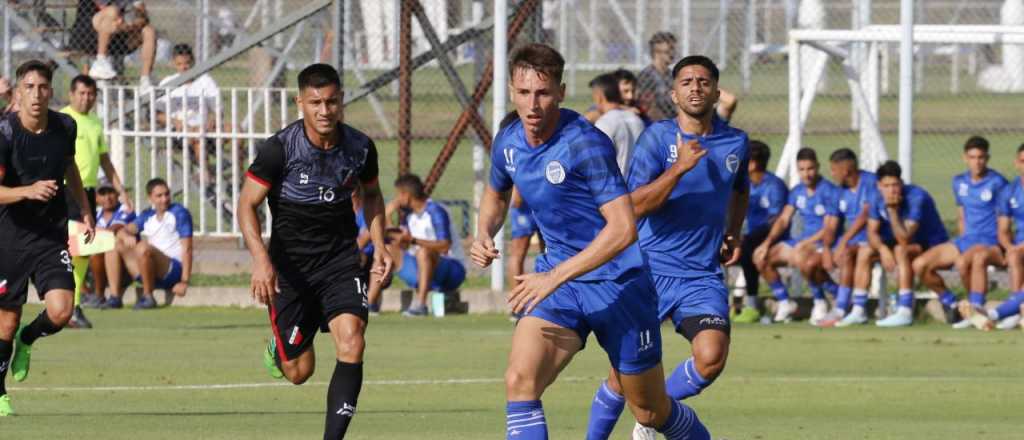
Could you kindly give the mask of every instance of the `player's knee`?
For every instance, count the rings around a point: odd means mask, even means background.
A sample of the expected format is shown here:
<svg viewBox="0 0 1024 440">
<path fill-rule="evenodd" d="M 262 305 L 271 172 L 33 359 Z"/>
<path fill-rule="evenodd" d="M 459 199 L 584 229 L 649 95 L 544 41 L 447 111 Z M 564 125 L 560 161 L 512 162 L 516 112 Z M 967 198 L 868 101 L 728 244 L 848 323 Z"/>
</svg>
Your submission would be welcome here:
<svg viewBox="0 0 1024 440">
<path fill-rule="evenodd" d="M 64 327 L 69 321 L 72 316 L 73 308 L 70 304 L 65 306 L 47 309 L 47 314 L 51 322 L 58 327 Z"/>
<path fill-rule="evenodd" d="M 915 258 L 911 263 L 912 268 L 915 273 L 922 274 L 926 272 L 929 268 L 926 260 L 922 258 Z"/>
<path fill-rule="evenodd" d="M 536 375 L 529 374 L 511 365 L 506 371 L 505 378 L 506 391 L 509 396 L 529 396 L 536 399 L 540 394 L 540 388 Z"/>
<path fill-rule="evenodd" d="M 353 334 L 338 341 L 336 348 L 336 355 L 337 359 L 343 362 L 357 363 L 361 361 L 365 348 L 365 340 L 362 334 Z"/>
<path fill-rule="evenodd" d="M 711 345 L 693 349 L 695 366 L 699 373 L 708 381 L 714 381 L 721 373 L 725 367 L 727 358 L 726 351 L 721 347 Z"/>
<path fill-rule="evenodd" d="M 893 252 L 895 257 L 903 259 L 908 257 L 908 252 L 907 247 L 903 245 L 898 244 L 893 247 Z"/>
<path fill-rule="evenodd" d="M 972 256 L 972 264 L 976 267 L 983 267 L 987 265 L 988 261 L 988 252 L 978 252 Z"/>
<path fill-rule="evenodd" d="M 290 375 L 286 374 L 286 376 L 290 382 L 294 385 L 301 385 L 305 383 L 312 375 L 313 371 L 311 370 L 307 372 L 303 371 L 298 371 Z"/>
<path fill-rule="evenodd" d="M 138 258 L 148 258 L 152 256 L 152 247 L 144 241 L 139 241 L 134 248 L 134 252 Z"/>
</svg>

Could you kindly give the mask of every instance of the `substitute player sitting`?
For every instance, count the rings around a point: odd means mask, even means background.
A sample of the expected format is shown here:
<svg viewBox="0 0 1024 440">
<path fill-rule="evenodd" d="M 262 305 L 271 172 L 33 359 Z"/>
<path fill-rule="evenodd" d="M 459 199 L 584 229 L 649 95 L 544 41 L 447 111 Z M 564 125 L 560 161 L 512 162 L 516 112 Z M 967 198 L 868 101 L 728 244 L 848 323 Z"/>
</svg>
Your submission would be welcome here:
<svg viewBox="0 0 1024 440">
<path fill-rule="evenodd" d="M 867 322 L 865 309 L 870 281 L 871 264 L 877 257 L 875 250 L 868 244 L 866 229 L 870 201 L 874 199 L 877 191 L 875 174 L 858 168 L 857 155 L 850 148 L 841 148 L 830 155 L 830 168 L 833 179 L 839 187 L 837 206 L 838 217 L 830 217 L 822 254 L 823 266 L 826 271 L 839 270 L 839 284 L 834 308 L 828 313 L 823 292 L 816 292 L 815 303 L 810 320 L 811 324 L 843 327 Z M 852 287 L 853 310 L 847 315 L 850 305 Z M 832 244 L 837 234 L 839 238 L 833 249 Z"/>
<path fill-rule="evenodd" d="M 883 268 L 889 272 L 897 272 L 899 293 L 897 311 L 876 323 L 879 327 L 896 327 L 912 325 L 913 320 L 913 290 L 914 270 L 911 263 L 916 257 L 931 248 L 947 242 L 949 238 L 932 197 L 927 191 L 917 185 L 905 185 L 901 178 L 902 170 L 897 162 L 887 161 L 877 169 L 878 192 L 871 203 L 867 230 L 870 244 L 878 252 Z"/>
<path fill-rule="evenodd" d="M 356 238 L 358 232 L 350 196 L 357 184 L 363 187 L 363 208 L 375 248 L 373 272 L 382 278 L 390 274 L 391 258 L 383 244 L 383 203 L 378 182 L 377 152 L 373 142 L 364 134 L 341 122 L 343 93 L 338 72 L 327 64 L 313 64 L 299 72 L 296 104 L 304 116 L 264 141 L 248 171 L 238 205 L 240 228 L 254 261 L 252 284 L 254 298 L 268 306 L 273 334 L 264 356 L 264 365 L 274 378 L 287 377 L 293 384 L 302 384 L 313 374 L 315 363 L 313 343 L 317 330 L 331 333 L 336 361 L 327 392 L 325 439 L 343 438 L 355 413 L 363 376 L 364 335 L 368 316 L 365 279 L 361 276 Z M 269 251 L 262 239 L 257 210 L 268 196 L 272 219 Z"/>
<path fill-rule="evenodd" d="M 782 281 L 777 268 L 784 265 L 797 269 L 809 283 L 816 298 L 824 295 L 817 292 L 829 278 L 822 269 L 821 259 L 822 241 L 826 232 L 824 225 L 826 216 L 838 216 L 837 206 L 838 188 L 819 174 L 819 164 L 815 150 L 804 147 L 797 152 L 797 167 L 801 182 L 789 191 L 787 203 L 764 241 L 754 252 L 754 260 L 764 278 L 769 284 L 778 303 L 774 322 L 788 322 L 797 308 L 796 303 L 789 300 L 788 289 Z M 783 241 L 778 241 L 788 234 L 794 213 L 799 213 L 803 225 L 801 233 Z"/>
<path fill-rule="evenodd" d="M 960 271 L 962 280 L 968 289 L 970 303 L 980 307 L 984 305 L 987 286 L 987 265 L 1004 265 L 1004 259 L 998 243 L 996 206 L 998 196 L 1007 183 L 1006 179 L 996 171 L 987 167 L 989 157 L 989 142 L 981 137 L 975 136 L 968 139 L 964 146 L 963 158 L 968 167 L 968 171 L 953 177 L 952 188 L 957 207 L 960 236 L 954 240 L 931 248 L 913 261 L 914 273 L 921 277 L 921 283 L 938 294 L 941 302 L 947 313 L 947 323 L 954 324 L 955 328 L 966 328 L 971 324 L 962 318 L 955 308 L 957 297 L 947 287 L 936 271 L 956 266 Z"/>
<path fill-rule="evenodd" d="M 666 390 L 674 401 L 696 396 L 713 383 L 725 368 L 730 342 L 728 292 L 723 280 L 722 263 L 734 265 L 739 259 L 741 229 L 746 211 L 750 187 L 748 172 L 749 151 L 747 134 L 715 116 L 715 107 L 718 97 L 719 70 L 710 58 L 698 55 L 683 58 L 674 66 L 672 100 L 678 108 L 677 117 L 653 123 L 638 141 L 627 183 L 639 222 L 639 244 L 647 259 L 659 300 L 658 321 L 670 319 L 676 331 L 692 344 L 692 356 L 678 365 L 667 379 Z M 621 386 L 613 370 L 605 383 L 600 386 L 592 403 L 587 439 L 605 439 L 609 437 L 623 408 Z M 638 425 L 634 427 L 634 438 L 653 438 L 654 430 Z"/>
<path fill-rule="evenodd" d="M 115 234 L 120 230 L 135 220 L 136 214 L 124 204 L 118 202 L 118 193 L 112 186 L 100 184 L 96 194 L 97 203 L 96 214 L 96 228 L 108 230 Z M 123 270 L 123 261 L 118 251 L 116 249 L 89 257 L 89 265 L 93 275 L 93 283 L 94 293 L 82 297 L 82 305 L 86 307 L 100 308 L 106 303 L 105 292 L 109 279 L 108 270 Z"/>
<path fill-rule="evenodd" d="M 447 292 L 456 291 L 465 279 L 466 273 L 461 257 L 462 253 L 461 244 L 453 232 L 448 211 L 440 204 L 426 196 L 423 183 L 417 175 L 408 174 L 395 180 L 395 203 L 403 216 L 403 232 L 390 242 L 395 256 L 401 253 L 402 258 L 395 262 L 394 271 L 407 285 L 416 289 L 415 303 L 402 314 L 409 317 L 427 316 L 427 295 L 432 290 Z"/>
<path fill-rule="evenodd" d="M 555 49 L 541 44 L 529 44 L 513 52 L 509 67 L 511 101 L 521 118 L 498 133 L 492 148 L 490 182 L 481 200 L 477 236 L 470 253 L 477 266 L 488 267 L 499 255 L 492 239 L 504 223 L 513 184 L 534 209 L 536 219 L 547 244 L 547 252 L 538 258 L 537 273 L 520 275 L 518 285 L 509 293 L 508 302 L 513 312 L 526 312 L 515 328 L 505 377 L 507 438 L 519 440 L 548 439 L 548 434 L 541 397 L 594 331 L 623 387 L 625 399 L 639 422 L 655 428 L 670 440 L 711 438 L 693 410 L 667 397 L 661 363 L 661 346 L 656 295 L 636 241 L 637 231 L 630 197 L 615 161 L 615 150 L 610 140 L 577 113 L 559 107 L 566 89 L 561 80 L 565 60 Z"/>
<path fill-rule="evenodd" d="M 1016 151 L 1015 166 L 1019 174 L 1000 194 L 998 206 L 998 237 L 1001 245 L 1006 251 L 1006 261 L 1010 277 L 1010 297 L 996 308 L 987 309 L 967 301 L 960 301 L 958 308 L 962 316 L 971 318 L 970 322 L 980 329 L 987 330 L 997 328 L 1006 330 L 1016 328 L 1021 322 L 1022 305 L 1024 305 L 1024 181 L 1021 176 L 1024 176 L 1024 143 Z"/>
</svg>

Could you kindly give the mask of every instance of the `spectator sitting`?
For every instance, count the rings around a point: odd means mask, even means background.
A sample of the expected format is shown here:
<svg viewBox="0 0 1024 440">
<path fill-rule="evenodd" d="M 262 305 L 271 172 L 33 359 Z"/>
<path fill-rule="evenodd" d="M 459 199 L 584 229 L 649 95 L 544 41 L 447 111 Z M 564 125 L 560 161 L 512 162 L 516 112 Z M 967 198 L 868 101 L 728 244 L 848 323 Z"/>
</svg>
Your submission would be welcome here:
<svg viewBox="0 0 1024 440">
<path fill-rule="evenodd" d="M 118 75 L 109 56 L 123 57 L 132 53 L 141 47 L 141 57 L 142 61 L 140 83 L 141 88 L 152 87 L 151 76 L 156 52 L 156 31 L 150 23 L 144 2 L 140 0 L 79 0 L 76 15 L 71 31 L 71 48 L 91 54 L 96 53 L 96 60 L 89 70 L 89 75 L 98 80 L 111 80 Z"/>
<path fill-rule="evenodd" d="M 358 187 L 353 193 L 351 198 L 357 227 L 359 232 L 356 241 L 357 247 L 360 251 L 360 264 L 364 278 L 369 281 L 367 289 L 367 301 L 369 313 L 374 316 L 380 313 L 381 291 L 390 285 L 390 278 L 381 282 L 377 282 L 377 275 L 371 272 L 374 250 L 370 234 L 363 211 L 363 200 L 362 187 Z"/>
<path fill-rule="evenodd" d="M 624 102 L 620 94 L 619 80 L 612 73 L 600 75 L 592 80 L 589 85 L 592 90 L 592 95 L 596 109 L 600 116 L 593 124 L 613 141 L 616 151 L 616 161 L 621 173 L 626 176 L 627 167 L 637 140 L 645 128 L 644 122 L 634 112 L 624 109 Z"/>
<path fill-rule="evenodd" d="M 192 217 L 188 210 L 180 204 L 172 203 L 169 186 L 163 179 L 155 178 L 147 182 L 146 189 L 152 207 L 140 213 L 133 223 L 128 224 L 118 232 L 117 249 L 130 275 L 136 280 L 142 280 L 143 294 L 138 299 L 134 309 L 149 309 L 157 307 L 152 292 L 158 288 L 171 292 L 176 296 L 184 296 L 187 292 L 192 266 Z M 117 293 L 107 300 L 107 308 L 121 308 L 123 292 L 119 268 L 107 268 L 110 284 Z M 141 235 L 141 242 L 136 234 Z"/>
<path fill-rule="evenodd" d="M 430 290 L 455 291 L 465 280 L 466 272 L 461 257 L 461 245 L 453 234 L 449 216 L 445 208 L 427 197 L 423 183 L 418 176 L 410 174 L 398 178 L 395 182 L 396 197 L 389 205 L 389 212 L 397 210 L 404 211 L 403 229 L 393 232 L 390 243 L 392 255 L 404 255 L 395 259 L 393 271 L 408 285 L 416 289 L 415 302 L 404 312 L 404 316 L 425 316 L 427 312 L 427 295 Z"/>
<path fill-rule="evenodd" d="M 207 132 L 215 131 L 216 113 L 216 98 L 221 91 L 214 79 L 207 73 L 202 73 L 199 77 L 176 88 L 155 102 L 158 113 L 158 121 L 162 124 L 166 124 L 168 118 L 163 112 L 168 110 L 168 100 L 169 98 L 170 120 L 176 132 L 199 132 L 204 125 Z M 172 50 L 172 64 L 176 72 L 160 81 L 158 86 L 162 87 L 168 84 L 193 67 L 195 60 L 192 49 L 189 44 L 177 44 Z M 190 138 L 189 143 L 193 150 L 193 158 L 198 159 L 201 152 L 199 138 Z M 205 106 L 205 121 L 202 113 Z"/>
<path fill-rule="evenodd" d="M 0 97 L 3 101 L 2 111 L 0 109 L 0 116 L 5 115 L 8 113 L 17 111 L 17 107 L 15 98 L 14 89 L 6 77 L 0 77 Z"/>
<path fill-rule="evenodd" d="M 96 225 L 97 229 L 110 231 L 116 235 L 118 231 L 136 220 L 136 215 L 126 205 L 119 203 L 117 191 L 110 184 L 101 184 L 96 193 Z M 90 256 L 90 267 L 93 274 L 94 284 L 94 293 L 86 296 L 82 301 L 82 306 L 94 308 L 101 308 L 106 301 L 104 292 L 106 288 L 108 279 L 112 278 L 107 273 L 108 268 L 119 269 L 123 272 L 123 263 L 120 255 L 115 249 L 107 252 Z"/>
</svg>

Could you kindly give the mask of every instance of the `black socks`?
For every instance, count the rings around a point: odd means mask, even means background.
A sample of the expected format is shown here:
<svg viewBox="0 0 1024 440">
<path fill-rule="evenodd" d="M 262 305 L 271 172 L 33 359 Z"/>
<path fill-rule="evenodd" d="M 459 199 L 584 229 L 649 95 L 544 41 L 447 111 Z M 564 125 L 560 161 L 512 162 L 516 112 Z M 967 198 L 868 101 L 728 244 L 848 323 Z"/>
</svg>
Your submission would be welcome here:
<svg viewBox="0 0 1024 440">
<path fill-rule="evenodd" d="M 7 372 L 10 368 L 10 363 L 13 351 L 13 341 L 6 341 L 0 340 L 0 396 L 7 394 L 5 386 L 5 381 Z"/>
<path fill-rule="evenodd" d="M 40 313 L 38 317 L 22 330 L 21 335 L 21 342 L 32 345 L 38 338 L 55 334 L 62 330 L 63 327 L 55 325 L 48 316 L 45 310 Z"/>
<path fill-rule="evenodd" d="M 324 440 L 334 440 L 343 439 L 350 423 L 355 414 L 358 397 L 360 392 L 363 378 L 363 363 L 355 364 L 338 361 L 329 385 L 327 400 L 326 422 Z"/>
</svg>

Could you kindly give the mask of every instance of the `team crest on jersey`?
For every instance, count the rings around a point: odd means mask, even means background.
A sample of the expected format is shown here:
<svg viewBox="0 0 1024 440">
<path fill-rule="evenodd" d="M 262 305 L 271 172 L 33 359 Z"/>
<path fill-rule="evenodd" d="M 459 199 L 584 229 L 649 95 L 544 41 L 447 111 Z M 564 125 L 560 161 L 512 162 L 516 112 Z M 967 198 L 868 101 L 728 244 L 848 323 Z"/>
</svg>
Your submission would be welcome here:
<svg viewBox="0 0 1024 440">
<path fill-rule="evenodd" d="M 796 201 L 796 205 L 798 209 L 804 209 L 806 206 L 806 200 L 805 196 L 801 195 L 799 196 L 798 196 Z"/>
<path fill-rule="evenodd" d="M 968 185 L 965 183 L 960 183 L 958 189 L 958 195 L 962 197 L 966 197 L 968 194 Z"/>
<path fill-rule="evenodd" d="M 546 179 L 551 183 L 556 185 L 561 183 L 565 180 L 566 174 L 564 169 L 562 165 L 557 160 L 553 160 L 547 164 L 545 171 Z"/>
<path fill-rule="evenodd" d="M 1010 203 L 1011 209 L 1013 209 L 1015 210 L 1019 208 L 1019 203 L 1016 197 L 1014 197 L 1010 199 Z"/>
<path fill-rule="evenodd" d="M 883 210 L 880 211 L 880 217 L 884 220 L 889 220 L 887 212 L 888 211 L 883 209 Z"/>
<path fill-rule="evenodd" d="M 847 202 L 845 199 L 841 199 L 839 202 L 839 208 L 841 212 L 845 213 L 847 210 Z"/>
<path fill-rule="evenodd" d="M 819 216 L 823 216 L 826 212 L 825 208 L 822 204 L 819 204 L 815 205 L 814 210 L 815 215 Z"/>
<path fill-rule="evenodd" d="M 988 189 L 984 189 L 980 195 L 981 200 L 987 202 L 991 200 L 993 196 L 992 192 Z"/>
<path fill-rule="evenodd" d="M 770 207 L 770 201 L 768 197 L 766 196 L 762 196 L 759 201 L 759 203 L 760 207 L 766 209 Z"/>
<path fill-rule="evenodd" d="M 735 154 L 729 154 L 726 158 L 725 163 L 727 170 L 731 173 L 736 173 L 739 167 L 740 162 L 739 157 Z"/>
</svg>

